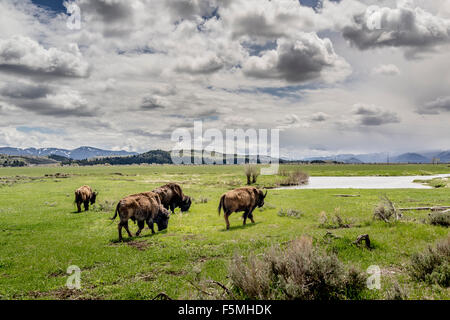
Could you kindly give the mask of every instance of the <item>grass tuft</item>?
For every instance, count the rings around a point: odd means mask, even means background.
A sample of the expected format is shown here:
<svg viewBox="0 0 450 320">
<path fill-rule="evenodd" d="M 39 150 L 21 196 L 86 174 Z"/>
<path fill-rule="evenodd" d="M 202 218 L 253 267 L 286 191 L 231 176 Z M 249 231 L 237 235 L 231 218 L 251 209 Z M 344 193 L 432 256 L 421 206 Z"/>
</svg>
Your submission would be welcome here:
<svg viewBox="0 0 450 320">
<path fill-rule="evenodd" d="M 338 209 L 335 209 L 335 214 L 334 218 L 330 219 L 324 211 L 320 213 L 320 221 L 319 228 L 330 229 L 350 228 L 351 226 L 350 222 L 346 220 L 343 219 L 338 212 Z"/>
<path fill-rule="evenodd" d="M 197 199 L 194 199 L 194 203 L 197 204 L 203 204 L 208 203 L 209 199 L 210 198 L 205 197 L 201 197 Z"/>
<path fill-rule="evenodd" d="M 106 200 L 105 201 L 101 201 L 95 204 L 94 203 L 93 210 L 95 212 L 112 212 L 115 210 L 116 204 L 114 201 Z"/>
<path fill-rule="evenodd" d="M 394 282 L 394 283 L 391 288 L 387 290 L 386 295 L 386 299 L 391 300 L 407 300 L 408 298 L 408 292 L 406 288 L 399 285 L 398 282 Z"/>
<path fill-rule="evenodd" d="M 260 173 L 258 166 L 257 166 L 253 164 L 248 164 L 244 166 L 244 171 L 247 178 L 247 185 L 255 184 Z"/>
<path fill-rule="evenodd" d="M 290 208 L 285 210 L 282 208 L 277 212 L 278 216 L 283 217 L 300 218 L 303 216 L 303 212 L 299 211 L 301 210 L 297 210 Z"/>
</svg>

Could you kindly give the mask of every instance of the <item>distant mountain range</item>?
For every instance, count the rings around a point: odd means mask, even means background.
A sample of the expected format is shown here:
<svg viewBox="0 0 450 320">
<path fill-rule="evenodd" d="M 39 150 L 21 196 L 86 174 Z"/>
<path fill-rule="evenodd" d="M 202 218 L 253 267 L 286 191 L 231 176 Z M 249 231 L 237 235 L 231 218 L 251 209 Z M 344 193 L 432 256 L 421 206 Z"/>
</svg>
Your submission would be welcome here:
<svg viewBox="0 0 450 320">
<path fill-rule="evenodd" d="M 75 160 L 82 160 L 100 157 L 123 156 L 127 156 L 138 155 L 134 152 L 120 151 L 116 151 L 104 150 L 86 146 L 84 146 L 71 150 L 55 148 L 30 148 L 24 149 L 9 147 L 0 147 L 0 154 L 8 155 L 13 156 L 33 156 L 37 157 L 60 156 Z"/>
<path fill-rule="evenodd" d="M 442 163 L 450 163 L 450 151 L 427 151 L 425 152 L 414 152 L 399 154 L 378 153 L 364 154 L 340 154 L 331 156 L 319 157 L 312 157 L 301 159 L 304 161 L 312 161 L 316 160 L 329 161 L 335 161 L 347 163 L 420 163 L 431 163 L 434 159 L 438 159 Z"/>
<path fill-rule="evenodd" d="M 144 153 L 139 153 L 123 151 L 113 151 L 100 149 L 87 146 L 85 146 L 71 150 L 55 148 L 30 148 L 24 149 L 9 147 L 0 147 L 0 154 L 11 156 L 34 157 L 44 157 L 57 162 L 64 162 L 77 161 L 82 165 L 86 165 L 106 163 L 112 164 L 157 163 L 172 163 L 171 157 L 169 152 L 160 150 L 154 150 Z M 355 164 L 364 163 L 431 163 L 434 159 L 438 159 L 442 163 L 450 163 L 450 150 L 445 151 L 436 151 L 414 152 L 399 154 L 376 153 L 364 154 L 340 154 L 321 157 L 310 157 L 302 159 L 289 159 L 281 158 L 279 162 L 306 161 L 332 161 Z M 201 159 L 202 155 L 201 151 L 193 151 L 189 154 L 184 155 L 181 159 L 182 163 L 194 163 L 193 158 L 197 158 Z M 221 163 L 220 159 L 224 159 L 228 157 L 220 153 L 216 153 L 213 159 L 204 159 L 206 163 L 213 163 L 217 159 L 217 163 Z M 264 162 L 268 162 L 272 160 L 270 157 L 260 156 L 258 158 Z M 234 158 L 244 160 L 245 155 L 235 155 Z"/>
</svg>

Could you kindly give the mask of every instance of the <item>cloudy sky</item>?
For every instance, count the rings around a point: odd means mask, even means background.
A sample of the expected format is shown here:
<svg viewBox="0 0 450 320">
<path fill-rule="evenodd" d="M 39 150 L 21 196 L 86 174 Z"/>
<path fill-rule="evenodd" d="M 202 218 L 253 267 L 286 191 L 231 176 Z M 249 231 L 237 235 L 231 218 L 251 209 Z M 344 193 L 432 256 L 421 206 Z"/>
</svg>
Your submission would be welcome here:
<svg viewBox="0 0 450 320">
<path fill-rule="evenodd" d="M 171 132 L 180 128 L 192 129 L 194 121 L 203 121 L 204 128 L 280 129 L 281 154 L 295 156 L 325 155 L 335 153 L 397 152 L 442 149 L 450 149 L 450 0 L 381 1 L 367 0 L 318 1 L 310 0 L 81 0 L 72 1 L 80 8 L 81 24 L 79 29 L 73 27 L 67 11 L 70 3 L 54 0 L 0 0 L 0 146 L 74 148 L 85 145 L 116 150 L 143 151 L 159 148 L 171 150 Z"/>
</svg>

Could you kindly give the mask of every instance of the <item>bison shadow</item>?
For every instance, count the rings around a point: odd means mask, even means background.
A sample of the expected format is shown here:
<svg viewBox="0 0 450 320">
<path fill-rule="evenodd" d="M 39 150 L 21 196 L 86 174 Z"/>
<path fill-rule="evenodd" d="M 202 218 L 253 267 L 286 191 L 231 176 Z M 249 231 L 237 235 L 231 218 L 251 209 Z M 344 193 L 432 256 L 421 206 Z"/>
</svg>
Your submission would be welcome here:
<svg viewBox="0 0 450 320">
<path fill-rule="evenodd" d="M 118 238 L 110 240 L 110 243 L 125 243 L 139 239 L 144 239 L 153 237 L 158 235 L 159 234 L 165 234 L 167 233 L 167 229 L 153 233 L 151 233 L 150 229 L 147 228 L 142 231 L 149 231 L 148 233 L 144 233 L 139 236 L 135 236 L 131 237 L 125 236 L 121 242 Z"/>
<path fill-rule="evenodd" d="M 244 229 L 255 226 L 256 225 L 260 223 L 261 222 L 256 222 L 254 223 L 248 223 L 245 225 L 240 225 L 230 226 L 230 228 L 228 230 L 225 228 L 221 230 L 221 232 L 225 232 L 235 230 Z"/>
</svg>

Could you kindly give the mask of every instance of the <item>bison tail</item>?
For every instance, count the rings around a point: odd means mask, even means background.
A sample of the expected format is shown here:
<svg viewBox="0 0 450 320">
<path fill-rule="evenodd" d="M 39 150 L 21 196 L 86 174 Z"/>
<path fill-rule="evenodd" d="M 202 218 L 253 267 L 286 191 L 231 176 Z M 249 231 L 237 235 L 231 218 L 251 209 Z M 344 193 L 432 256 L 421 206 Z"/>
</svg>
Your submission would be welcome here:
<svg viewBox="0 0 450 320">
<path fill-rule="evenodd" d="M 120 203 L 121 202 L 119 202 L 116 207 L 115 213 L 113 217 L 112 216 L 111 220 L 115 220 L 115 219 L 117 216 L 119 211 Z"/>
<path fill-rule="evenodd" d="M 223 208 L 225 212 L 224 199 L 225 199 L 225 195 L 223 195 L 220 200 L 218 210 L 219 217 L 220 215 L 222 207 Z"/>
</svg>

